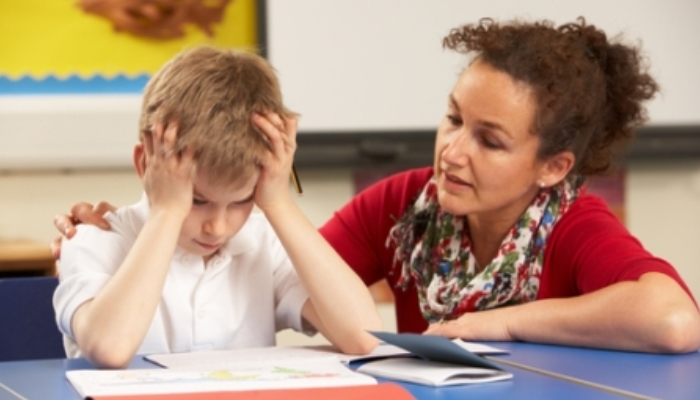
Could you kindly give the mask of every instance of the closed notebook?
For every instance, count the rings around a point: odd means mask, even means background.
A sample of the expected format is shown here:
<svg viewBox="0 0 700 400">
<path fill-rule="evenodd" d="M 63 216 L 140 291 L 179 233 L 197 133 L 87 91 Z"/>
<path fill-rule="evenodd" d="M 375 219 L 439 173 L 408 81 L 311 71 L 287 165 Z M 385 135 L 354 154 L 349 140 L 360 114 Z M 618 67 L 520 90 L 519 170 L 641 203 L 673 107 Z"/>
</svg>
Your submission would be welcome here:
<svg viewBox="0 0 700 400">
<path fill-rule="evenodd" d="M 471 352 L 442 336 L 413 334 L 409 333 L 397 334 L 385 332 L 369 332 L 381 340 L 409 351 L 415 357 L 401 357 L 367 362 L 359 367 L 356 371 L 379 377 L 417 383 L 432 386 L 438 386 L 483 383 L 512 379 L 512 374 L 503 370 L 497 365 Z"/>
<path fill-rule="evenodd" d="M 405 358 L 393 358 L 370 362 L 359 367 L 356 371 L 379 377 L 395 380 L 411 382 L 429 386 L 441 386 L 471 384 L 491 382 L 511 379 L 513 375 L 506 371 L 482 368 L 470 367 L 461 365 L 430 361 L 425 359 Z"/>
</svg>

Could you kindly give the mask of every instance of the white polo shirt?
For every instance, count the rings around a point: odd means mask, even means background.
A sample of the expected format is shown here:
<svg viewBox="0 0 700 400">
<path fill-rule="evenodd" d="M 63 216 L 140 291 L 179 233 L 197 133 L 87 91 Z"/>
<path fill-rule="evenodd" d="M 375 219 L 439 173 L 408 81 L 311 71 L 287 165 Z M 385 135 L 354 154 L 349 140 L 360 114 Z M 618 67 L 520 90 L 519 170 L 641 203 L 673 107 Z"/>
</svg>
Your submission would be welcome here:
<svg viewBox="0 0 700 400">
<path fill-rule="evenodd" d="M 253 213 L 238 233 L 205 265 L 201 256 L 195 256 L 178 249 L 172 259 L 159 305 L 138 354 L 181 352 L 216 349 L 274 346 L 276 332 L 288 328 L 313 333 L 307 323 L 302 324 L 301 309 L 308 296 L 276 234 L 262 214 Z M 71 327 L 72 316 L 80 305 L 96 296 L 120 266 L 144 224 L 149 210 L 148 202 L 144 194 L 140 202 L 106 215 L 113 230 L 105 231 L 94 226 L 82 224 L 78 226 L 76 235 L 71 240 L 62 240 L 60 282 L 53 299 L 58 325 L 64 336 L 67 357 L 81 357 Z"/>
</svg>

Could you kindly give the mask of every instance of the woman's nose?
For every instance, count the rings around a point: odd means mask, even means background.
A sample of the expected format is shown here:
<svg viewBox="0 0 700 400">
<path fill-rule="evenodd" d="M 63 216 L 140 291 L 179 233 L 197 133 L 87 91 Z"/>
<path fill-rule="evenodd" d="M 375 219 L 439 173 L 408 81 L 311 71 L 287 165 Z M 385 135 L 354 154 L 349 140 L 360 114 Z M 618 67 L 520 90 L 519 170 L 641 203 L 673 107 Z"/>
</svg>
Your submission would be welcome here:
<svg viewBox="0 0 700 400">
<path fill-rule="evenodd" d="M 442 160 L 448 163 L 462 166 L 468 163 L 470 145 L 468 136 L 464 131 L 459 131 L 449 136 L 444 143 L 444 148 L 441 154 Z"/>
</svg>

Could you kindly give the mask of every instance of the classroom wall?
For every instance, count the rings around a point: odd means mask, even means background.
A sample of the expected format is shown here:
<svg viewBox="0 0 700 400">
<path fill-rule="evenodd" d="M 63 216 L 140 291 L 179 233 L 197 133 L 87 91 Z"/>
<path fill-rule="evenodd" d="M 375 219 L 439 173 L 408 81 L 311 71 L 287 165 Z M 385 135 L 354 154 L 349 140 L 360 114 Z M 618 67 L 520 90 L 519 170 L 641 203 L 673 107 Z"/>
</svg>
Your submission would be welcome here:
<svg viewBox="0 0 700 400">
<path fill-rule="evenodd" d="M 386 12 L 389 16 L 373 24 L 363 24 L 370 39 L 357 50 L 378 48 L 384 55 L 385 45 L 374 40 L 374 28 L 379 29 L 378 37 L 386 37 L 386 20 L 398 24 L 389 32 L 410 34 L 422 25 L 410 25 L 407 18 L 396 18 L 395 10 L 401 9 L 424 21 L 422 6 L 439 7 L 442 20 L 433 15 L 429 20 L 437 30 L 435 40 L 428 42 L 428 47 L 436 46 L 446 27 L 461 23 L 464 15 L 481 15 L 482 7 L 503 7 L 503 12 L 528 14 L 540 9 L 561 11 L 555 15 L 560 19 L 583 14 L 616 32 L 625 27 L 634 39 L 648 28 L 660 28 L 645 38 L 645 48 L 654 56 L 653 70 L 661 77 L 666 92 L 655 102 L 651 112 L 654 122 L 697 122 L 699 116 L 694 95 L 698 82 L 694 67 L 698 61 L 698 53 L 680 45 L 676 46 L 665 35 L 675 33 L 682 37 L 694 38 L 698 26 L 694 20 L 699 6 L 696 0 L 675 0 L 668 2 L 627 0 L 623 15 L 612 14 L 606 1 L 580 2 L 576 5 L 550 1 L 499 3 L 491 1 L 449 2 L 439 5 L 427 1 L 413 3 L 410 7 L 400 0 L 379 4 L 370 0 L 330 6 L 324 1 L 291 2 L 270 0 L 271 17 L 290 16 L 292 33 L 304 33 L 298 28 L 311 25 L 298 23 L 300 15 L 337 27 L 341 21 L 356 29 L 358 20 Z M 700 222 L 700 160 L 690 161 L 637 162 L 628 165 L 625 214 L 628 227 L 650 251 L 674 264 L 688 284 L 696 297 L 700 299 L 700 261 L 696 255 L 698 236 L 696 229 Z M 77 172 L 0 170 L 0 239 L 28 239 L 47 244 L 57 234 L 52 223 L 54 214 L 67 211 L 76 200 L 97 201 L 105 198 L 118 206 L 136 201 L 141 193 L 140 184 L 131 169 L 76 170 Z M 305 40 L 289 36 L 294 43 L 309 43 L 306 47 L 280 45 L 272 48 L 272 59 L 283 77 L 283 87 L 294 109 L 301 111 L 311 127 L 334 128 L 329 125 L 346 117 L 361 117 L 364 122 L 375 111 L 378 117 L 393 116 L 404 123 L 407 116 L 420 115 L 410 108 L 397 106 L 397 89 L 377 90 L 378 84 L 391 82 L 399 68 L 386 68 L 387 76 L 376 75 L 377 82 L 370 82 L 374 101 L 390 95 L 386 102 L 391 107 L 375 107 L 348 95 L 354 87 L 333 92 L 345 94 L 334 99 L 350 101 L 348 105 L 326 101 L 329 87 L 347 81 L 355 85 L 356 80 L 338 79 L 338 76 L 354 76 L 358 66 L 318 50 L 318 46 L 327 45 L 329 49 L 345 49 L 328 35 L 336 33 L 349 38 L 345 29 L 321 29 L 311 27 L 311 39 Z M 304 195 L 296 200 L 315 225 L 320 225 L 354 194 L 353 171 L 346 169 L 299 171 L 304 187 Z M 403 100 L 415 100 L 419 112 L 429 104 L 436 104 L 435 112 L 426 112 L 427 125 L 433 126 L 434 115 L 442 113 L 444 94 L 441 88 L 436 101 L 426 101 L 426 96 L 398 96 Z M 0 135 L 1 151 L 13 145 L 24 149 L 30 143 L 43 145 L 49 154 L 56 149 L 52 143 L 24 138 L 25 142 L 8 138 L 8 129 Z M 27 168 L 41 162 L 15 150 L 0 162 L 6 169 L 9 165 Z M 296 85 L 288 79 L 295 77 L 279 49 L 290 51 L 289 59 L 295 62 L 305 60 L 298 75 L 302 80 Z M 454 79 L 450 73 L 437 75 L 429 64 L 432 79 L 417 82 L 434 89 L 436 79 L 445 79 L 448 88 Z M 2 103 L 1 121 L 8 125 L 7 113 L 20 105 L 15 98 Z M 389 331 L 395 327 L 390 307 L 379 306 Z M 320 110 L 316 114 L 313 106 L 295 98 L 295 93 L 306 94 L 308 100 L 318 101 Z M 344 74 L 320 61 L 334 61 L 353 70 Z M 95 165 L 106 167 L 123 164 L 102 156 Z M 328 82 L 320 74 L 312 73 L 313 81 L 308 80 L 309 68 L 315 66 L 327 73 Z M 345 21 L 329 18 L 319 18 L 318 13 L 327 8 L 335 18 L 345 16 Z M 400 128 L 396 121 L 378 122 L 375 126 Z M 315 95 L 310 84 L 317 85 L 322 95 Z M 426 76 L 422 73 L 405 73 L 407 77 Z M 353 106 L 367 106 L 366 110 L 353 111 Z M 591 7 L 588 13 L 571 7 Z M 363 128 L 348 122 L 343 128 Z M 408 65 L 395 60 L 403 72 Z M 318 35 L 318 31 L 324 31 L 325 45 Z M 397 50 L 395 41 L 388 40 L 391 49 Z M 296 339 L 284 336 L 282 344 Z M 60 133 L 58 143 L 68 143 Z M 357 89 L 366 94 L 365 86 L 359 85 Z M 375 73 L 377 68 L 372 61 L 369 66 Z M 293 13 L 277 7 L 294 8 Z M 411 42 L 409 56 L 417 43 Z M 40 157 L 50 165 L 48 155 Z M 89 107 L 99 106 L 90 99 Z M 302 49 L 312 53 L 300 56 Z M 425 124 L 419 121 L 415 125 L 422 128 Z M 363 59 L 352 53 L 347 53 L 356 59 Z M 349 7 L 339 12 L 338 6 Z M 683 62 L 676 62 L 683 57 L 689 57 Z M 322 106 L 332 107 L 327 113 Z M 360 13 L 356 19 L 350 12 Z M 72 104 L 61 104 L 70 109 Z M 326 117 L 330 122 L 316 118 Z M 76 140 L 84 146 L 85 140 Z"/>
<path fill-rule="evenodd" d="M 696 297 L 700 299 L 700 260 L 696 251 L 699 238 L 697 228 L 700 224 L 700 160 L 692 161 L 637 162 L 629 164 L 626 185 L 626 217 L 628 227 L 650 251 L 674 264 L 691 288 Z M 47 244 L 57 234 L 51 222 L 55 213 L 68 211 L 77 200 L 94 201 L 106 199 L 117 205 L 124 205 L 138 200 L 141 192 L 140 184 L 132 170 L 107 171 L 7 173 L 0 175 L 0 239 L 25 238 Z M 315 225 L 320 225 L 337 209 L 345 203 L 354 193 L 353 174 L 351 170 L 299 170 L 304 190 L 303 196 L 297 199 L 299 205 Z"/>
</svg>

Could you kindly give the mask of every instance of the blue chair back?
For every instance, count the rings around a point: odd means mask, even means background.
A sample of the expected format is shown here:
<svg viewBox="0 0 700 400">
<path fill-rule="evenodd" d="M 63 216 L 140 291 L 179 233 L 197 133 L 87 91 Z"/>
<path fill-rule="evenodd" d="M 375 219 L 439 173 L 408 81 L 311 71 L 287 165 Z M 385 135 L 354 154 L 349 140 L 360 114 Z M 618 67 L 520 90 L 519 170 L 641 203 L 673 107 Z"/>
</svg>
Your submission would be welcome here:
<svg viewBox="0 0 700 400">
<path fill-rule="evenodd" d="M 65 353 L 62 341 L 62 336 L 57 326 L 52 301 L 53 294 L 58 284 L 58 279 L 54 277 L 15 277 L 0 279 L 0 361 L 60 358 L 65 358 Z"/>
</svg>

